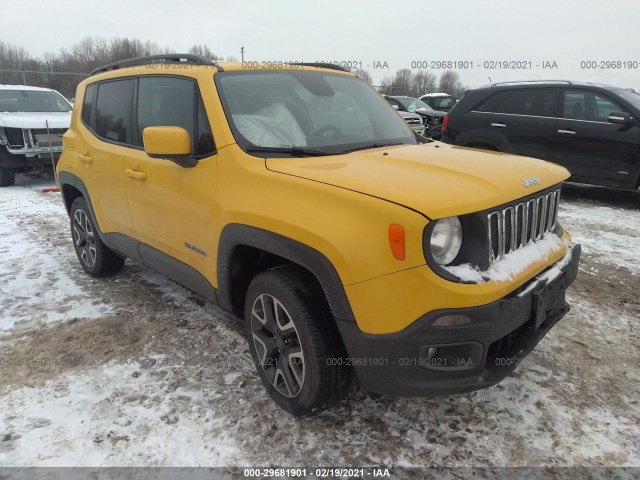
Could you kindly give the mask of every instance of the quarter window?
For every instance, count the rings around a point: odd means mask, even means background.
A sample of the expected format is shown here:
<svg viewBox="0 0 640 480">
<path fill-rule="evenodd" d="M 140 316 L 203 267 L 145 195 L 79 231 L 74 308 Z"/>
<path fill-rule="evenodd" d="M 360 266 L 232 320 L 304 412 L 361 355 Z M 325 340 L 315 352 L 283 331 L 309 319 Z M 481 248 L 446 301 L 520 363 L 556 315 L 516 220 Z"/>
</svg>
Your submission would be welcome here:
<svg viewBox="0 0 640 480">
<path fill-rule="evenodd" d="M 494 94 L 487 98 L 478 105 L 475 110 L 480 112 L 495 113 L 505 113 L 505 108 L 506 102 L 508 98 L 511 93 L 510 91 L 503 91 L 498 93 Z"/>
<path fill-rule="evenodd" d="M 131 103 L 132 105 L 133 83 L 132 79 L 105 82 L 99 85 L 95 110 L 95 130 L 96 134 L 108 140 L 120 143 L 127 143 L 130 135 Z"/>
<path fill-rule="evenodd" d="M 82 107 L 82 119 L 85 124 L 93 128 L 92 117 L 91 115 L 92 111 L 95 92 L 97 89 L 97 85 L 93 84 L 87 87 L 86 89 Z"/>
</svg>

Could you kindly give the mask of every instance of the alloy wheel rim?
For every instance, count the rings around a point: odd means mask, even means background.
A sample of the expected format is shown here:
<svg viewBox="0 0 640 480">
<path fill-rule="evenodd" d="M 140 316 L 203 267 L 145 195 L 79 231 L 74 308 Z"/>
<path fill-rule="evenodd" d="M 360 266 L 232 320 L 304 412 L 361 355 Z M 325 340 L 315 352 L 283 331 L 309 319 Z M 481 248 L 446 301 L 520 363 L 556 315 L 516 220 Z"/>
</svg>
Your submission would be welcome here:
<svg viewBox="0 0 640 480">
<path fill-rule="evenodd" d="M 261 294 L 254 301 L 251 313 L 251 326 L 252 338 L 260 366 L 274 388 L 282 395 L 287 398 L 295 398 L 301 393 L 305 379 L 305 364 L 301 341 L 298 332 L 289 312 L 279 300 L 270 294 Z"/>
<path fill-rule="evenodd" d="M 89 219 L 86 213 L 83 210 L 79 209 L 74 212 L 73 232 L 74 240 L 74 245 L 83 263 L 90 268 L 95 265 L 97 256 L 94 233 Z"/>
</svg>

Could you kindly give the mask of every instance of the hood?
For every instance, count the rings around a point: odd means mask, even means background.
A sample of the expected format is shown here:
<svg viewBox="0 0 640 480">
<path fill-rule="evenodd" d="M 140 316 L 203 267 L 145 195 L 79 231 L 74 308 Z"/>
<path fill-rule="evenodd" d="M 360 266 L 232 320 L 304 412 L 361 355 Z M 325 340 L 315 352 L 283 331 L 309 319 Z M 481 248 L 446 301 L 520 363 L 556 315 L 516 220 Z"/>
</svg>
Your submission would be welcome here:
<svg viewBox="0 0 640 480">
<path fill-rule="evenodd" d="M 25 129 L 32 128 L 46 128 L 46 122 L 48 119 L 49 128 L 69 128 L 71 119 L 72 111 L 68 112 L 0 112 L 0 126 Z"/>
<path fill-rule="evenodd" d="M 412 112 L 433 117 L 441 117 L 439 118 L 446 116 L 447 113 L 442 111 L 432 109 L 428 109 L 422 108 L 420 109 L 416 109 L 412 110 Z"/>
<path fill-rule="evenodd" d="M 328 184 L 384 199 L 418 211 L 430 218 L 435 219 L 480 211 L 512 201 L 551 187 L 569 177 L 569 172 L 563 167 L 547 162 L 530 158 L 449 145 L 437 141 L 421 145 L 405 145 L 360 151 L 338 156 L 295 158 L 270 158 L 265 162 L 269 170 Z M 541 182 L 527 187 L 524 180 L 537 177 Z"/>
</svg>

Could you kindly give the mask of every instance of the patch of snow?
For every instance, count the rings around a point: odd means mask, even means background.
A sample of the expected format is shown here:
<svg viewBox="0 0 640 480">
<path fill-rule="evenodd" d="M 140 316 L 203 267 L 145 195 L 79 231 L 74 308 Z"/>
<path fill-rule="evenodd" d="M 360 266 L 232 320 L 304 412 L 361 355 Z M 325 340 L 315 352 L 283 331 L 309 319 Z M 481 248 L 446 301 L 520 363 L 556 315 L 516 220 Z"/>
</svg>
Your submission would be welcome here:
<svg viewBox="0 0 640 480">
<path fill-rule="evenodd" d="M 0 332 L 11 330 L 18 324 L 42 324 L 75 318 L 99 318 L 112 311 L 110 306 L 94 299 L 91 294 L 83 290 L 83 283 L 91 280 L 81 268 L 72 246 L 68 216 L 59 194 L 45 193 L 17 186 L 0 189 L 0 259 Z"/>
<path fill-rule="evenodd" d="M 552 233 L 547 233 L 541 239 L 531 243 L 506 255 L 500 259 L 491 263 L 490 267 L 486 270 L 482 271 L 476 266 L 469 264 L 464 264 L 457 266 L 443 267 L 450 273 L 456 276 L 465 282 L 480 284 L 489 281 L 500 282 L 505 281 L 509 281 L 521 273 L 527 268 L 537 262 L 548 257 L 561 249 L 564 243 L 558 236 Z"/>
</svg>

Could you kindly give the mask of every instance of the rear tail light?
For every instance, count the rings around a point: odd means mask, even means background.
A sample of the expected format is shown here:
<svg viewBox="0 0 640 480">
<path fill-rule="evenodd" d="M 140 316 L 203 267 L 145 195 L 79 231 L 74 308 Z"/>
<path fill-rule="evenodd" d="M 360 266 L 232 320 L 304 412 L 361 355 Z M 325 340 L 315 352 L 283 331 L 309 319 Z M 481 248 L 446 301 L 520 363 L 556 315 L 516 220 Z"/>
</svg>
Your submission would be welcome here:
<svg viewBox="0 0 640 480">
<path fill-rule="evenodd" d="M 442 131 L 445 132 L 447 131 L 448 125 L 448 120 L 449 118 L 447 114 L 444 118 L 442 125 Z"/>
</svg>

